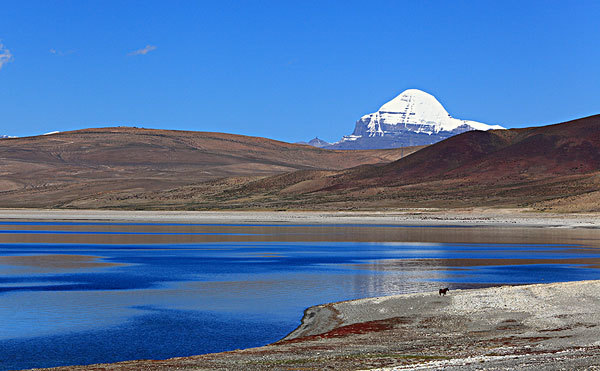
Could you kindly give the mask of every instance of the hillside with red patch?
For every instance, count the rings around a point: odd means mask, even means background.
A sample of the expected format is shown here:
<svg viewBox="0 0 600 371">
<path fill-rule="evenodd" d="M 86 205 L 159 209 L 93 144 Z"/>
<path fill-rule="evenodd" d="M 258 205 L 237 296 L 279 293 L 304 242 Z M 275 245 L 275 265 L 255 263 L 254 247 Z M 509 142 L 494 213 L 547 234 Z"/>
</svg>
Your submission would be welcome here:
<svg viewBox="0 0 600 371">
<path fill-rule="evenodd" d="M 405 158 L 371 170 L 369 177 L 378 176 L 387 184 L 410 184 L 434 180 L 461 179 L 471 179 L 476 182 L 527 180 L 561 176 L 586 174 L 600 170 L 600 115 L 594 116 L 554 125 L 521 129 L 483 131 L 474 131 L 461 134 L 426 148 Z"/>
<path fill-rule="evenodd" d="M 256 138 L 236 136 L 227 134 L 107 129 L 63 134 L 48 140 L 43 138 L 33 139 L 28 148 L 26 138 L 1 143 L 20 145 L 0 147 L 0 155 L 5 157 L 4 169 L 13 169 L 3 180 L 5 206 L 11 200 L 10 205 L 33 206 L 42 205 L 76 208 L 177 209 L 195 210 L 234 209 L 384 210 L 403 208 L 518 207 L 560 211 L 600 211 L 600 114 L 555 125 L 517 129 L 467 132 L 419 150 L 398 160 L 400 151 L 331 151 Z M 30 183 L 15 190 L 15 184 L 29 179 Z"/>
<path fill-rule="evenodd" d="M 598 211 L 600 201 L 600 114 L 555 125 L 519 129 L 466 132 L 420 150 L 406 157 L 387 164 L 364 165 L 336 172 L 316 172 L 308 171 L 253 181 L 228 190 L 224 203 L 233 207 L 255 207 L 259 202 L 263 207 L 335 209 L 378 209 L 414 207 L 530 207 L 543 209 L 559 207 L 558 211 Z M 206 204 L 211 198 L 198 198 L 198 205 Z"/>
</svg>

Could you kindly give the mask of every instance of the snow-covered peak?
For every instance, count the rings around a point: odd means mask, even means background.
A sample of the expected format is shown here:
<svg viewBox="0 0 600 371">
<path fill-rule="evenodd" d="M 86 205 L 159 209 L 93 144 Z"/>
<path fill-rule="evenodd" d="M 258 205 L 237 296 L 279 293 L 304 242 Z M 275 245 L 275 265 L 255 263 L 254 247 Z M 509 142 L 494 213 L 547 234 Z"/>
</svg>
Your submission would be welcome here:
<svg viewBox="0 0 600 371">
<path fill-rule="evenodd" d="M 416 89 L 408 89 L 403 92 L 390 101 L 384 104 L 378 111 L 381 112 L 404 112 L 408 110 L 427 112 L 430 114 L 442 114 L 449 115 L 436 98 L 426 92 Z"/>
<path fill-rule="evenodd" d="M 498 125 L 489 125 L 472 121 L 456 119 L 449 115 L 443 106 L 432 95 L 417 89 L 410 89 L 405 91 L 390 101 L 384 104 L 377 112 L 363 116 L 360 120 L 367 123 L 367 131 L 369 136 L 385 136 L 386 128 L 402 126 L 408 130 L 418 133 L 433 134 L 442 131 L 452 131 L 465 125 L 470 127 L 469 131 L 474 129 L 479 130 L 502 129 L 504 128 Z"/>
</svg>

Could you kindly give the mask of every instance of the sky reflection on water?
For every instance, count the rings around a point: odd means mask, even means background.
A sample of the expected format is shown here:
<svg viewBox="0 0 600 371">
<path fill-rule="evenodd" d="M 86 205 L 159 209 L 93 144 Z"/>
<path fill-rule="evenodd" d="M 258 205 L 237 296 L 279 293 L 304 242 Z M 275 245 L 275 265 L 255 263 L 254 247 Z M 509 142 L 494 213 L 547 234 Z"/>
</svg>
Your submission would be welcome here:
<svg viewBox="0 0 600 371">
<path fill-rule="evenodd" d="M 0 244 L 0 369 L 106 362 L 138 358 L 161 358 L 205 353 L 265 344 L 279 339 L 296 327 L 305 308 L 314 304 L 365 297 L 435 290 L 441 286 L 464 288 L 487 286 L 496 284 L 546 282 L 600 278 L 600 270 L 595 267 L 583 268 L 586 262 L 591 265 L 600 263 L 600 253 L 573 245 L 525 244 L 358 242 L 242 242 L 143 245 L 103 244 Z M 468 265 L 465 261 L 476 261 L 478 265 Z"/>
</svg>

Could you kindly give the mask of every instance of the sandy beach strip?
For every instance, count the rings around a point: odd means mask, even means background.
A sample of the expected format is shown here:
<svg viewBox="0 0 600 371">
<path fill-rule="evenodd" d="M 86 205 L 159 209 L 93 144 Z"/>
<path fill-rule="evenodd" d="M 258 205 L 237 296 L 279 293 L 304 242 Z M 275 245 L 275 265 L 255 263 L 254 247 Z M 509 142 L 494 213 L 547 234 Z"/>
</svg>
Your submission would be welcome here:
<svg viewBox="0 0 600 371">
<path fill-rule="evenodd" d="M 31 254 L 29 255 L 16 255 L 0 256 L 0 265 L 15 267 L 20 268 L 20 273 L 52 273 L 70 271 L 75 271 L 83 269 L 102 268 L 120 266 L 126 265 L 124 264 L 101 261 L 101 257 L 85 255 L 61 254 Z"/>
<path fill-rule="evenodd" d="M 298 242 L 326 241 L 335 242 L 375 242 L 476 243 L 561 244 L 600 247 L 600 214 L 544 214 L 511 209 L 433 210 L 406 210 L 390 212 L 336 212 L 202 211 L 160 211 L 63 210 L 13 209 L 0 209 L 0 243 L 44 243 L 87 244 L 91 243 L 112 244 L 188 244 L 244 241 L 261 242 L 277 241 Z"/>
<path fill-rule="evenodd" d="M 412 209 L 389 211 L 340 211 L 336 212 L 264 211 L 130 211 L 108 210 L 68 210 L 46 209 L 0 209 L 0 221 L 25 221 L 29 220 L 48 221 L 93 221 L 116 222 L 217 224 L 226 223 L 253 224 L 269 223 L 286 224 L 370 224 L 476 226 L 513 227 L 594 228 L 600 228 L 600 214 L 560 214 L 532 212 L 526 209 L 476 209 Z"/>
</svg>

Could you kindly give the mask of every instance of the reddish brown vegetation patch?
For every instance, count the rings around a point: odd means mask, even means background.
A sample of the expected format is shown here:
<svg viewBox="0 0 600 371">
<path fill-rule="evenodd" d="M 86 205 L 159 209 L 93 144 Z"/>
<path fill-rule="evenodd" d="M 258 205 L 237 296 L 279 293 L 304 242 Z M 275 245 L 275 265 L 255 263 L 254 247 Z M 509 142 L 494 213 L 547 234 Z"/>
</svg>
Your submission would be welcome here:
<svg viewBox="0 0 600 371">
<path fill-rule="evenodd" d="M 287 343 L 303 342 L 318 339 L 323 339 L 341 337 L 356 334 L 362 334 L 385 331 L 392 329 L 401 324 L 407 324 L 412 323 L 412 320 L 404 317 L 389 318 L 391 319 L 370 321 L 343 326 L 338 327 L 332 330 L 322 334 L 312 335 L 294 339 L 278 342 L 278 344 Z"/>
</svg>

